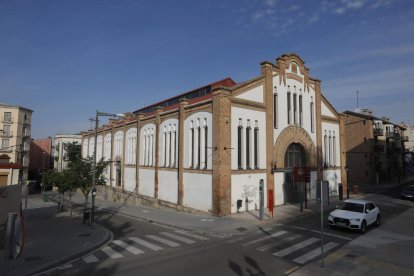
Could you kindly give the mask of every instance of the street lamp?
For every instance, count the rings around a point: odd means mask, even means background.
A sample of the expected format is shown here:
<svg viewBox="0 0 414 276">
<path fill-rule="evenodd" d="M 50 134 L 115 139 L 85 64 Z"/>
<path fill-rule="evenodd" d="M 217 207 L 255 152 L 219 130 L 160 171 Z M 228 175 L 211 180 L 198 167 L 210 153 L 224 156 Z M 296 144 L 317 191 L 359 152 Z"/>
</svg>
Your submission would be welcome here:
<svg viewBox="0 0 414 276">
<path fill-rule="evenodd" d="M 346 162 L 345 169 L 346 173 L 347 189 L 347 199 L 349 199 L 349 183 L 348 174 L 349 168 Z"/>
<path fill-rule="evenodd" d="M 96 112 L 95 122 L 94 143 L 93 161 L 92 190 L 92 195 L 91 193 L 92 198 L 91 203 L 92 203 L 91 210 L 91 215 L 90 220 L 92 224 L 94 221 L 95 206 L 96 186 L 96 162 L 97 142 L 97 134 L 99 122 L 99 118 L 100 116 L 107 117 L 125 117 L 125 114 L 114 114 L 110 113 L 100 112 L 97 109 Z"/>
</svg>

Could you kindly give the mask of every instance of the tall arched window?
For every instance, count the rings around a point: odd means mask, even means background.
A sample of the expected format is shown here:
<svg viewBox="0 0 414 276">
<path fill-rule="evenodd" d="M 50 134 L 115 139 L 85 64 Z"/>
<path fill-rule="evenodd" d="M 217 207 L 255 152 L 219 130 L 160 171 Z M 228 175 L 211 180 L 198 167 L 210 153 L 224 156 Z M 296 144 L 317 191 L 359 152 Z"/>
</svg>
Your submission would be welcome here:
<svg viewBox="0 0 414 276">
<path fill-rule="evenodd" d="M 104 154 L 103 152 L 104 159 L 105 161 L 109 161 L 111 158 L 111 134 L 106 134 L 104 138 Z"/>
<path fill-rule="evenodd" d="M 136 163 L 136 152 L 137 134 L 137 130 L 136 128 L 132 128 L 128 130 L 126 136 L 126 159 L 125 157 L 126 164 L 131 165 L 135 165 Z"/>
<path fill-rule="evenodd" d="M 305 150 L 300 144 L 296 143 L 291 143 L 293 144 L 290 144 L 286 151 L 285 156 L 285 168 L 302 167 L 307 165 L 306 162 L 306 154 Z"/>
<path fill-rule="evenodd" d="M 122 157 L 123 155 L 123 132 L 121 131 L 117 131 L 114 137 L 114 159 L 117 157 Z"/>
<path fill-rule="evenodd" d="M 94 143 L 95 145 L 94 137 L 93 137 L 89 139 L 88 155 L 88 157 L 93 157 L 94 151 Z"/>
<path fill-rule="evenodd" d="M 103 138 L 101 135 L 97 137 L 97 156 L 96 160 L 98 161 L 102 159 L 102 150 L 103 142 Z"/>
</svg>

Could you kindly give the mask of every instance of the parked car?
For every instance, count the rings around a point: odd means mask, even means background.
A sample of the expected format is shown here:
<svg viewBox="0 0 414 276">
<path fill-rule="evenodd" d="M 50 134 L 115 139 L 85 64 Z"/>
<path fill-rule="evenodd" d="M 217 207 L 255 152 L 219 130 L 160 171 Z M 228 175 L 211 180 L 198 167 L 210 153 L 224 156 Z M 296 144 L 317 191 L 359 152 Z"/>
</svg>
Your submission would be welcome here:
<svg viewBox="0 0 414 276">
<path fill-rule="evenodd" d="M 401 198 L 403 199 L 407 199 L 414 200 L 414 185 L 409 185 L 405 187 L 401 193 Z"/>
<path fill-rule="evenodd" d="M 335 210 L 330 213 L 328 217 L 328 221 L 329 225 L 333 227 L 335 226 L 342 227 L 354 230 L 358 230 L 362 233 L 366 233 L 367 226 L 372 225 L 380 225 L 381 221 L 381 217 L 379 208 L 371 201 L 363 200 L 359 200 L 349 199 L 342 202 Z"/>
</svg>

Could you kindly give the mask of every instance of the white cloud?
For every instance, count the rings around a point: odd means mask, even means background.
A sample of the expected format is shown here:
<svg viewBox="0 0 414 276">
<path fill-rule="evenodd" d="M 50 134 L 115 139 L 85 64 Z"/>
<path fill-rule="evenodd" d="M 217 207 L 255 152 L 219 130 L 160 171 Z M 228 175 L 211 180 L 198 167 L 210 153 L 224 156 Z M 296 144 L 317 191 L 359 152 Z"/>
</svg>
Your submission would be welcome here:
<svg viewBox="0 0 414 276">
<path fill-rule="evenodd" d="M 265 5 L 266 5 L 270 7 L 274 7 L 276 5 L 277 1 L 278 0 L 267 0 L 265 1 Z"/>
<path fill-rule="evenodd" d="M 310 23 L 314 23 L 319 21 L 319 19 L 320 19 L 318 14 L 314 14 L 309 20 L 308 22 Z"/>
</svg>

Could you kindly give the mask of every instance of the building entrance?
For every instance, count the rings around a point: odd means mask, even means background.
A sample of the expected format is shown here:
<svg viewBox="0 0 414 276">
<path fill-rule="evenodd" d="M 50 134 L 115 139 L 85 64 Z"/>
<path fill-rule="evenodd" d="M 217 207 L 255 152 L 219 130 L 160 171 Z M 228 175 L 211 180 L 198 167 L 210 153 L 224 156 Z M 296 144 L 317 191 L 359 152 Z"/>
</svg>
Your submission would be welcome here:
<svg viewBox="0 0 414 276">
<path fill-rule="evenodd" d="M 284 184 L 284 193 L 285 203 L 294 204 L 299 203 L 300 199 L 299 189 L 302 183 L 295 183 L 293 177 L 293 167 L 302 167 L 306 166 L 306 153 L 304 148 L 300 144 L 296 143 L 291 143 L 287 149 L 285 155 L 285 160 L 284 165 L 285 163 Z"/>
</svg>

